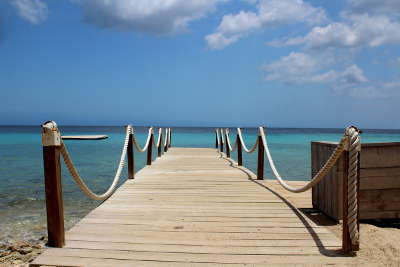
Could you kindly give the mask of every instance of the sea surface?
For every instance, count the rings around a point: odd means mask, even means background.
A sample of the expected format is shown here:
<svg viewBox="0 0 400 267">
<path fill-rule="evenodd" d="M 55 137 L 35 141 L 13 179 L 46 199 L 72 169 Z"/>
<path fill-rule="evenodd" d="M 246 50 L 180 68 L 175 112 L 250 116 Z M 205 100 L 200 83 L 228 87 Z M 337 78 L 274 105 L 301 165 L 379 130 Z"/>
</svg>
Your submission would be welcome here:
<svg viewBox="0 0 400 267">
<path fill-rule="evenodd" d="M 40 127 L 26 126 L 0 126 L 0 242 L 11 242 L 15 240 L 36 240 L 46 235 L 46 224 L 44 194 L 43 167 Z M 93 127 L 70 126 L 60 128 L 63 135 L 73 135 L 103 134 L 108 135 L 109 139 L 94 141 L 65 141 L 76 167 L 90 188 L 99 193 L 107 189 L 114 177 L 124 140 L 125 132 L 124 127 L 97 126 Z M 338 141 L 343 133 L 343 129 L 293 129 L 273 128 L 267 130 L 267 137 L 273 157 L 279 171 L 284 178 L 290 180 L 310 180 L 310 141 Z M 89 199 L 82 193 L 63 165 L 62 174 L 65 217 L 66 227 L 69 228 L 101 202 Z M 173 128 L 173 146 L 180 147 L 215 147 L 215 134 L 213 128 Z M 387 142 L 400 141 L 400 130 L 364 130 L 362 137 L 362 142 Z M 257 135 L 257 128 L 242 129 L 248 148 L 254 143 Z M 256 153 L 249 155 L 244 155 L 244 165 L 255 172 L 256 166 Z M 135 152 L 135 163 L 136 171 L 145 166 L 145 155 Z M 138 140 L 143 144 L 147 135 L 147 128 L 138 127 L 134 129 Z M 267 165 L 264 176 L 268 179 L 273 178 Z M 127 172 L 125 168 L 121 183 L 125 181 Z M 234 142 L 235 131 L 233 128 L 231 137 Z M 237 153 L 233 153 L 234 159 Z"/>
</svg>

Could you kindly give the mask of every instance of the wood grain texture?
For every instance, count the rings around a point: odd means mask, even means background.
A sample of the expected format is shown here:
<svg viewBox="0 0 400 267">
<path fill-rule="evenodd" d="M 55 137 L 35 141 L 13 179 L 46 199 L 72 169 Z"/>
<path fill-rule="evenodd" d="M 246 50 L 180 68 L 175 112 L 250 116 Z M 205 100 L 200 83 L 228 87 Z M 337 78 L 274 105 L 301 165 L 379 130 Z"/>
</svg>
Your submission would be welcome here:
<svg viewBox="0 0 400 267">
<path fill-rule="evenodd" d="M 75 136 L 62 136 L 62 139 L 65 140 L 99 140 L 106 139 L 109 137 L 106 135 L 79 135 Z"/>
<path fill-rule="evenodd" d="M 400 213 L 400 201 L 399 197 L 400 193 L 400 142 L 391 142 L 389 143 L 374 143 L 362 144 L 360 156 L 360 206 L 360 219 L 373 219 L 398 218 Z M 343 155 L 329 174 L 317 185 L 312 190 L 313 201 L 313 206 L 319 209 L 327 215 L 336 220 L 342 219 L 342 215 L 343 173 Z M 312 142 L 311 146 L 312 160 L 312 175 L 315 175 L 331 154 L 337 145 L 337 143 L 331 142 Z"/>
<path fill-rule="evenodd" d="M 171 148 L 167 154 L 136 173 L 135 179 L 129 179 L 106 201 L 90 213 L 66 233 L 66 247 L 58 249 L 46 249 L 42 255 L 35 259 L 31 266 L 49 265 L 66 266 L 194 266 L 237 265 L 258 266 L 282 265 L 293 266 L 306 265 L 319 266 L 352 264 L 357 259 L 342 256 L 340 252 L 342 242 L 323 226 L 318 225 L 293 206 L 292 199 L 299 203 L 311 203 L 311 192 L 296 194 L 286 192 L 275 182 L 257 179 L 256 175 L 232 160 L 224 157 L 214 149 L 190 148 Z M 291 182 L 290 185 L 301 185 L 305 182 Z"/>
<path fill-rule="evenodd" d="M 44 146 L 43 149 L 44 175 L 46 203 L 48 234 L 48 245 L 52 247 L 60 247 L 64 246 L 65 242 L 64 215 L 63 206 L 63 199 L 61 175 L 60 152 L 60 147 L 56 146 Z"/>
</svg>

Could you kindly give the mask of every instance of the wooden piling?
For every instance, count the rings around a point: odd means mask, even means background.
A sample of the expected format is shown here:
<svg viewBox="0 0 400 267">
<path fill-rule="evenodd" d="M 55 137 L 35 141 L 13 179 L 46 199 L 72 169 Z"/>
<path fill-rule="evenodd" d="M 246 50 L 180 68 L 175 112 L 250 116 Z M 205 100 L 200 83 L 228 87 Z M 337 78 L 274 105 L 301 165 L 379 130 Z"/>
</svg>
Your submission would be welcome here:
<svg viewBox="0 0 400 267">
<path fill-rule="evenodd" d="M 215 148 L 218 149 L 218 136 L 217 131 L 216 129 L 215 138 Z"/>
<path fill-rule="evenodd" d="M 240 138 L 238 133 L 236 139 L 237 145 L 237 155 L 238 165 L 241 166 L 243 165 L 242 152 L 242 146 Z"/>
<path fill-rule="evenodd" d="M 169 132 L 168 128 L 165 129 L 167 129 L 165 138 L 166 140 L 165 144 L 166 144 L 164 148 L 164 152 L 167 152 L 168 150 L 169 143 L 168 145 Z"/>
<path fill-rule="evenodd" d="M 257 180 L 263 180 L 264 178 L 264 148 L 261 136 L 258 136 L 258 156 L 257 173 Z"/>
<path fill-rule="evenodd" d="M 348 178 L 349 156 L 349 152 L 344 150 L 343 155 L 343 186 L 342 213 L 342 249 L 344 253 L 349 253 L 352 249 L 351 240 L 348 225 Z"/>
<path fill-rule="evenodd" d="M 228 134 L 226 130 L 225 135 L 225 140 L 226 154 L 227 158 L 230 158 L 230 150 L 228 142 L 228 137 L 229 139 Z"/>
<path fill-rule="evenodd" d="M 161 130 L 160 135 L 159 139 L 160 137 L 160 142 L 158 148 L 158 157 L 161 157 L 162 155 L 162 145 L 163 141 L 162 143 L 163 139 L 162 141 L 163 138 L 162 131 Z"/>
<path fill-rule="evenodd" d="M 348 224 L 348 178 L 349 156 L 349 151 L 344 151 L 343 154 L 343 196 L 342 205 L 343 203 L 342 210 L 342 249 L 344 253 L 348 253 L 360 250 L 359 249 L 359 244 L 353 244 L 351 239 Z M 359 197 L 360 167 L 360 154 L 358 151 L 357 155 L 358 159 L 357 178 L 357 210 L 358 208 L 357 215 L 357 227 L 359 232 L 359 208 L 360 202 Z"/>
<path fill-rule="evenodd" d="M 172 131 L 170 127 L 169 130 L 169 141 L 168 146 L 171 147 L 172 145 Z"/>
<path fill-rule="evenodd" d="M 48 246 L 62 248 L 65 244 L 64 216 L 63 205 L 62 185 L 61 178 L 60 151 L 61 146 L 44 146 L 43 149 L 44 171 L 46 206 L 47 218 L 48 240 Z"/>
<path fill-rule="evenodd" d="M 222 131 L 220 131 L 220 152 L 223 152 L 223 142 Z"/>
<path fill-rule="evenodd" d="M 128 179 L 134 179 L 134 158 L 133 141 L 133 133 L 129 134 L 129 138 L 127 150 L 128 168 Z"/>
<path fill-rule="evenodd" d="M 359 240 L 358 244 L 352 246 L 354 251 L 359 251 L 360 249 L 360 234 L 361 236 L 360 229 L 360 173 L 361 165 L 360 167 L 361 159 L 361 154 L 359 151 L 357 154 L 358 159 L 357 172 L 357 227 L 359 235 Z"/>
<path fill-rule="evenodd" d="M 154 135 L 155 134 L 151 133 L 149 144 L 147 150 L 147 165 L 151 165 L 152 161 L 152 150 L 154 139 Z"/>
</svg>

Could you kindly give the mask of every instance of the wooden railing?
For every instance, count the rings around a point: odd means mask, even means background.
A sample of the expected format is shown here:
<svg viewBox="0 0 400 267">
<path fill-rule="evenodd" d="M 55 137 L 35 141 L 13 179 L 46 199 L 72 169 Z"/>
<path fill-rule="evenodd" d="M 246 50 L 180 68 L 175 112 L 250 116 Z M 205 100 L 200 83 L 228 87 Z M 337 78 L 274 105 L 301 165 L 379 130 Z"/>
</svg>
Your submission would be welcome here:
<svg viewBox="0 0 400 267">
<path fill-rule="evenodd" d="M 332 152 L 331 158 L 324 164 L 328 165 L 329 161 L 335 161 L 324 170 L 325 166 L 319 170 L 325 173 L 313 184 L 315 176 L 308 184 L 312 185 L 304 190 L 292 188 L 284 183 L 277 172 L 271 159 L 270 152 L 266 153 L 267 146 L 266 139 L 263 128 L 260 127 L 256 142 L 253 147 L 254 149 L 246 149 L 248 154 L 254 152 L 256 145 L 258 149 L 257 162 L 257 180 L 264 180 L 264 155 L 267 154 L 272 169 L 274 174 L 278 178 L 278 182 L 286 189 L 296 193 L 305 191 L 317 185 L 326 175 L 331 169 L 338 159 L 342 157 L 343 167 L 342 178 L 343 182 L 342 207 L 342 250 L 346 253 L 359 250 L 359 205 L 360 201 L 359 196 L 360 172 L 360 153 L 361 145 L 358 136 L 362 132 L 353 126 L 346 128 L 346 133 L 337 147 L 338 151 L 340 146 L 347 146 L 337 153 L 336 159 L 331 159 L 337 151 Z M 219 128 L 215 133 L 215 146 L 222 154 L 225 150 L 225 156 L 230 159 L 232 151 L 237 150 L 238 166 L 243 166 L 243 158 L 242 151 L 244 146 L 240 128 L 237 128 L 237 132 L 234 146 L 230 145 L 229 129 L 224 130 Z M 353 166 L 355 161 L 356 174 L 355 187 L 353 183 L 348 182 L 349 176 L 350 162 Z M 349 207 L 353 207 L 356 206 L 356 220 L 350 221 Z M 356 191 L 356 197 L 355 202 L 349 203 L 349 197 L 348 192 L 352 192 L 352 189 Z M 356 225 L 357 233 L 356 241 L 352 240 L 350 226 L 354 228 L 354 224 Z M 350 131 L 356 138 L 353 144 L 350 136 L 346 136 L 349 129 L 354 129 Z M 356 160 L 350 160 L 350 151 L 356 154 Z M 357 138 L 358 144 L 354 143 Z M 354 213 L 354 209 L 350 212 Z"/>
<path fill-rule="evenodd" d="M 48 239 L 48 246 L 53 247 L 63 247 L 65 244 L 64 211 L 61 176 L 61 157 L 62 155 L 72 176 L 84 193 L 93 198 L 103 200 L 111 196 L 115 189 L 119 178 L 120 170 L 118 170 L 112 185 L 106 193 L 102 195 L 96 195 L 88 188 L 79 175 L 74 167 L 72 162 L 68 162 L 69 156 L 56 123 L 50 120 L 42 125 L 43 160 L 44 164 L 44 177 L 47 219 Z M 168 128 L 166 131 L 165 142 L 163 140 L 163 133 L 161 129 L 159 132 L 159 141 L 156 145 L 154 141 L 154 133 L 150 128 L 149 135 L 150 141 L 146 147 L 141 152 L 147 151 L 147 165 L 151 165 L 152 161 L 152 150 L 153 144 L 158 150 L 157 156 L 161 157 L 171 146 L 172 131 Z M 134 146 L 139 147 L 131 126 L 127 126 L 127 131 L 126 142 L 122 153 L 126 152 L 128 164 L 128 179 L 134 179 L 135 173 Z M 80 137 L 78 138 L 67 138 L 74 140 L 99 140 L 98 136 L 91 138 L 90 136 Z M 118 169 L 123 168 L 125 157 L 121 156 L 120 164 Z"/>
</svg>

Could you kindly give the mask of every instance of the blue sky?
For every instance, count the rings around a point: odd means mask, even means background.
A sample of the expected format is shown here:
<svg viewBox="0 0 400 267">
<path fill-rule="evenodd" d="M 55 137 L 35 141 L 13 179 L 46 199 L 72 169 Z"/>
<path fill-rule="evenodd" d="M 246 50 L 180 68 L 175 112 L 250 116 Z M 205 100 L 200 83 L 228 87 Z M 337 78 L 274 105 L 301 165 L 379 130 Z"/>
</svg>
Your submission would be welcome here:
<svg viewBox="0 0 400 267">
<path fill-rule="evenodd" d="M 1 0 L 0 8 L 0 124 L 37 124 L 50 119 L 65 125 L 120 125 L 131 123 L 138 125 L 210 126 L 343 127 L 352 124 L 365 128 L 400 128 L 400 0 L 353 0 L 331 1 L 273 0 L 147 0 L 97 0 Z"/>
</svg>

